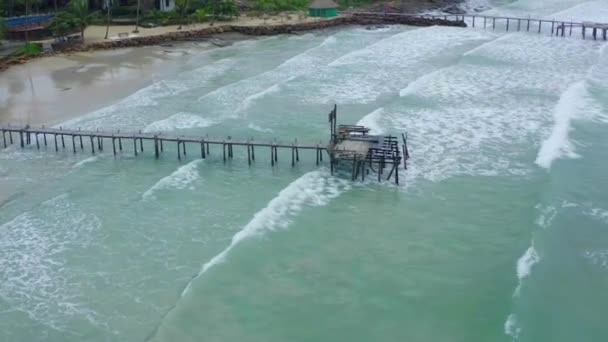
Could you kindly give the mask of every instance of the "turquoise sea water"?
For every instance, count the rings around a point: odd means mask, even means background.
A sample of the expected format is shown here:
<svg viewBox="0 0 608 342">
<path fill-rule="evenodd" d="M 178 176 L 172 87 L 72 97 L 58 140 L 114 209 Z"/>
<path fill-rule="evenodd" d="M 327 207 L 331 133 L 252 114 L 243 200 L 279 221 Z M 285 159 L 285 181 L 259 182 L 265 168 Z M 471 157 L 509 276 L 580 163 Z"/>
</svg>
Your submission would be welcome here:
<svg viewBox="0 0 608 342">
<path fill-rule="evenodd" d="M 161 160 L 155 160 L 149 145 L 143 155 L 133 156 L 129 143 L 121 155 L 41 151 L 13 147 L 0 152 L 0 187 L 19 190 L 0 210 L 0 341 L 601 341 L 608 341 L 608 325 L 604 324 L 608 305 L 608 174 L 605 163 L 608 156 L 608 49 L 605 43 L 532 34 L 439 27 L 413 28 L 400 26 L 371 30 L 359 27 L 245 41 L 226 48 L 210 50 L 191 43 L 178 47 L 185 55 L 171 66 L 179 70 L 107 107 L 66 122 L 63 126 L 246 137 L 327 141 L 327 112 L 337 102 L 340 122 L 364 124 L 381 133 L 409 132 L 411 156 L 409 171 L 400 170 L 402 185 L 350 182 L 347 175 L 332 177 L 326 167 L 316 168 L 313 153 L 301 152 L 301 162 L 292 169 L 288 154 L 280 154 L 278 167 L 270 167 L 269 151 L 256 150 L 256 163 L 248 168 L 245 151 L 235 147 L 235 158 L 224 165 L 220 150 L 212 148 L 210 159 L 199 160 L 196 146 L 189 147 L 187 158 L 177 163 L 174 146 L 167 146 Z M 499 2 L 488 13 L 580 20 L 608 21 L 608 10 L 603 1 L 559 0 Z"/>
</svg>

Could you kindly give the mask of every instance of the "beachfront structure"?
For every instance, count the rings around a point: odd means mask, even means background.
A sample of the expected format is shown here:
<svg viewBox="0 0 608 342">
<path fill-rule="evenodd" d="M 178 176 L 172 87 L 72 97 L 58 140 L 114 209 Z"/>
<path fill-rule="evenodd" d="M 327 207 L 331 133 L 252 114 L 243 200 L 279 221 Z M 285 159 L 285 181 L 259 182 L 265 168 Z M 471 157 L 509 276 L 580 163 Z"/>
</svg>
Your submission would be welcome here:
<svg viewBox="0 0 608 342">
<path fill-rule="evenodd" d="M 295 167 L 300 158 L 300 151 L 316 151 L 316 165 L 323 163 L 323 153 L 329 153 L 332 174 L 344 169 L 350 174 L 353 181 L 360 177 L 362 181 L 370 171 L 376 173 L 380 182 L 384 177 L 385 169 L 389 170 L 386 181 L 394 175 L 395 184 L 399 183 L 398 167 L 403 160 L 404 169 L 408 169 L 406 162 L 409 157 L 406 135 L 402 135 L 403 143 L 400 147 L 397 137 L 368 134 L 370 130 L 364 126 L 346 125 L 337 125 L 337 106 L 329 114 L 331 133 L 329 144 L 316 143 L 302 144 L 296 140 L 292 142 L 264 141 L 250 139 L 218 138 L 203 136 L 189 136 L 164 134 L 160 132 L 156 133 L 109 131 L 83 131 L 79 129 L 47 128 L 34 128 L 29 126 L 0 126 L 0 131 L 4 148 L 17 142 L 24 148 L 35 143 L 37 149 L 45 148 L 48 144 L 47 137 L 51 138 L 56 152 L 66 149 L 66 142 L 71 145 L 73 153 L 85 149 L 86 142 L 90 141 L 91 154 L 104 150 L 104 141 L 111 143 L 114 156 L 123 151 L 123 141 L 132 143 L 134 156 L 144 152 L 144 140 L 148 146 L 153 145 L 155 158 L 160 158 L 166 144 L 176 143 L 178 160 L 186 156 L 186 145 L 200 147 L 200 157 L 205 160 L 210 154 L 210 144 L 221 148 L 223 162 L 234 157 L 234 146 L 246 147 L 248 164 L 255 162 L 255 148 L 268 148 L 270 152 L 270 162 L 272 166 L 277 165 L 279 149 L 291 154 L 291 166 Z M 13 133 L 17 133 L 18 141 L 14 140 Z"/>
<path fill-rule="evenodd" d="M 175 9 L 175 1 L 173 0 L 158 0 L 158 8 L 162 11 L 171 11 L 171 10 Z"/>
<path fill-rule="evenodd" d="M 332 0 L 313 0 L 309 7 L 309 16 L 314 17 L 333 17 L 337 16 L 337 11 L 338 5 Z"/>
</svg>

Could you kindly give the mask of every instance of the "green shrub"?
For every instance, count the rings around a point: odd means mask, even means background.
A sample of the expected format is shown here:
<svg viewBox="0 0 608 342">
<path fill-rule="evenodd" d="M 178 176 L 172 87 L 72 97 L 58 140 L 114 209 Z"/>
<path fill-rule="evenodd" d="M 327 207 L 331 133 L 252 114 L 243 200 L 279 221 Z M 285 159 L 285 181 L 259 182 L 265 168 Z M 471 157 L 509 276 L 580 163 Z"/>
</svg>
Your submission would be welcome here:
<svg viewBox="0 0 608 342">
<path fill-rule="evenodd" d="M 192 15 L 192 18 L 194 22 L 196 22 L 201 23 L 206 21 L 207 19 L 207 15 L 206 11 L 202 8 L 198 8 Z"/>
<path fill-rule="evenodd" d="M 42 53 L 43 49 L 42 44 L 38 43 L 35 43 L 27 42 L 21 47 L 20 47 L 16 50 L 16 54 L 20 55 L 29 56 L 36 56 Z"/>
</svg>

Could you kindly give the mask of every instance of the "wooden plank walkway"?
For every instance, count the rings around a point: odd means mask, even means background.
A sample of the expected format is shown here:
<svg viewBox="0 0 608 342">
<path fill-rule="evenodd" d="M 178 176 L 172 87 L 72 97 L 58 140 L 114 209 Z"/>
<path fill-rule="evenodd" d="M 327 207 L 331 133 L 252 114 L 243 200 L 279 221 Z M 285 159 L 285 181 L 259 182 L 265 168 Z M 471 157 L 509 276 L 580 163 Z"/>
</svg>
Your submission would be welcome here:
<svg viewBox="0 0 608 342">
<path fill-rule="evenodd" d="M 186 144 L 197 144 L 200 148 L 201 158 L 205 159 L 210 152 L 210 145 L 222 145 L 223 160 L 233 157 L 233 146 L 246 146 L 249 165 L 255 158 L 255 147 L 265 147 L 270 149 L 271 155 L 271 164 L 274 165 L 278 160 L 278 149 L 290 149 L 292 153 L 292 167 L 299 159 L 299 150 L 316 150 L 316 160 L 317 164 L 323 161 L 323 152 L 328 150 L 325 144 L 302 144 L 295 140 L 291 143 L 276 141 L 260 141 L 252 139 L 235 139 L 229 136 L 224 138 L 194 136 L 174 135 L 160 133 L 107 131 L 90 131 L 56 128 L 48 128 L 18 127 L 9 125 L 0 127 L 4 148 L 18 142 L 21 147 L 36 144 L 37 149 L 40 149 L 41 145 L 48 146 L 47 136 L 52 137 L 55 151 L 66 148 L 66 137 L 70 138 L 73 153 L 77 153 L 78 147 L 84 151 L 85 145 L 89 145 L 92 155 L 97 151 L 103 151 L 104 145 L 104 140 L 110 140 L 112 144 L 113 154 L 123 150 L 123 140 L 132 142 L 135 155 L 144 152 L 144 141 L 151 141 L 154 145 L 155 158 L 159 158 L 164 149 L 164 144 L 168 142 L 176 143 L 178 157 L 181 161 L 182 154 L 186 156 Z"/>
<path fill-rule="evenodd" d="M 581 22 L 554 20 L 527 17 L 529 18 L 501 16 L 495 16 L 472 14 L 448 14 L 444 15 L 422 14 L 367 12 L 353 12 L 353 16 L 362 15 L 406 16 L 410 17 L 432 19 L 442 19 L 448 21 L 452 21 L 469 22 L 472 27 L 480 27 L 496 30 L 500 24 L 504 24 L 505 32 L 520 31 L 541 33 L 550 31 L 551 35 L 564 37 L 567 35 L 571 36 L 574 29 L 580 28 L 582 38 L 586 40 L 587 34 L 587 30 L 590 30 L 593 39 L 596 40 L 600 38 L 600 32 L 603 40 L 608 40 L 608 23 L 597 23 L 585 21 Z"/>
</svg>

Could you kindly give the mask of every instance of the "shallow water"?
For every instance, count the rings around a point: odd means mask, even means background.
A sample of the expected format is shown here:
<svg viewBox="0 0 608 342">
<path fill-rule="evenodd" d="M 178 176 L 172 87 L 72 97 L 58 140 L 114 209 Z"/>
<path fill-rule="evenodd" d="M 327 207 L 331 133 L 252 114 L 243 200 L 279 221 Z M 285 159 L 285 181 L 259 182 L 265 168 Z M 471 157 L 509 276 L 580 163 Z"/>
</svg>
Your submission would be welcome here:
<svg viewBox="0 0 608 342">
<path fill-rule="evenodd" d="M 155 160 L 148 145 L 144 154 L 133 157 L 129 143 L 121 155 L 22 150 L 12 147 L 0 152 L 0 187 L 14 193 L 0 208 L 0 340 L 14 341 L 373 341 L 607 341 L 605 317 L 608 300 L 608 207 L 606 170 L 608 110 L 608 49 L 604 43 L 523 33 L 490 32 L 477 29 L 392 27 L 376 30 L 353 28 L 259 39 L 211 50 L 185 44 L 183 60 L 168 61 L 177 71 L 105 108 L 66 122 L 62 126 L 247 137 L 318 142 L 328 140 L 327 113 L 336 102 L 341 123 L 361 123 L 385 133 L 408 132 L 412 157 L 407 171 L 400 170 L 401 185 L 353 182 L 330 176 L 326 166 L 316 167 L 311 153 L 302 152 L 300 164 L 291 169 L 288 154 L 279 154 L 279 165 L 271 169 L 268 150 L 256 150 L 256 163 L 248 168 L 245 152 L 235 147 L 235 158 L 224 165 L 219 150 L 212 148 L 210 158 L 199 161 L 196 147 L 189 147 L 187 157 L 178 164 L 174 146 L 167 146 L 161 160 Z M 527 1 L 496 5 L 489 13 L 608 21 L 602 1 Z"/>
</svg>

